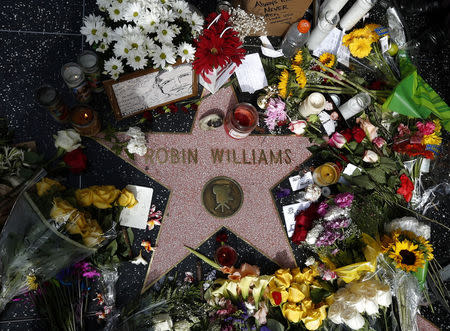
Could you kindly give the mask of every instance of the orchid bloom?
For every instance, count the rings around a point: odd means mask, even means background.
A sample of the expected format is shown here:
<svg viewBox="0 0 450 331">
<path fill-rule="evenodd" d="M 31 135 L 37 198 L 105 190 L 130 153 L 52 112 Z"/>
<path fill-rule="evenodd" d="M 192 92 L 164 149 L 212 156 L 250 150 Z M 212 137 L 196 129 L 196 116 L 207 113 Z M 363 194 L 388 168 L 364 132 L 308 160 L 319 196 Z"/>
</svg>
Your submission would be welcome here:
<svg viewBox="0 0 450 331">
<path fill-rule="evenodd" d="M 161 222 L 160 221 L 156 219 L 151 219 L 153 220 L 148 220 L 147 222 L 148 230 L 152 230 L 155 226 L 156 225 L 160 226 L 161 224 Z"/>
<path fill-rule="evenodd" d="M 147 222 L 148 230 L 152 230 L 155 226 L 156 225 L 160 226 L 161 224 L 160 220 L 162 219 L 162 212 L 156 210 L 156 206 L 154 205 L 152 205 L 150 211 Z"/>
<path fill-rule="evenodd" d="M 154 251 L 154 249 L 151 245 L 150 241 L 144 241 L 144 239 L 141 243 L 141 246 L 144 247 L 147 252 Z"/>
<path fill-rule="evenodd" d="M 103 305 L 104 303 L 104 299 L 101 293 L 96 293 L 96 298 L 93 299 L 93 301 L 97 301 L 98 306 L 99 305 Z"/>
<path fill-rule="evenodd" d="M 141 265 L 139 264 L 146 265 L 149 263 L 142 257 L 142 251 L 141 249 L 139 255 L 134 258 L 131 262 L 132 263 L 136 265 Z M 152 249 L 151 246 L 150 248 Z"/>
</svg>

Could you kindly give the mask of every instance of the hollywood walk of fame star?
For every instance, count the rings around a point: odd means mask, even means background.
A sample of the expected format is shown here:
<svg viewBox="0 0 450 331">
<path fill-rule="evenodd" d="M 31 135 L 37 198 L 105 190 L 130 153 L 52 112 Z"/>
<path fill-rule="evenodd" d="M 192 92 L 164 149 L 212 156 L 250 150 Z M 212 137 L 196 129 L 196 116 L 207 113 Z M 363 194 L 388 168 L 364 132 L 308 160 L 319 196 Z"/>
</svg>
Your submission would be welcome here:
<svg viewBox="0 0 450 331">
<path fill-rule="evenodd" d="M 147 137 L 148 155 L 143 157 L 135 155 L 135 160 L 130 160 L 123 154 L 124 159 L 170 190 L 169 199 L 156 244 L 143 287 L 143 292 L 147 289 L 164 274 L 189 254 L 184 245 L 196 247 L 220 228 L 225 226 L 253 245 L 256 249 L 283 267 L 291 267 L 297 265 L 284 228 L 271 194 L 271 189 L 284 177 L 290 173 L 311 155 L 306 148 L 309 144 L 307 138 L 292 136 L 251 135 L 244 139 L 236 140 L 228 136 L 222 127 L 208 131 L 201 130 L 195 120 L 192 132 L 188 134 L 158 133 L 149 133 Z M 236 213 L 226 218 L 218 218 L 211 215 L 202 205 L 202 189 L 210 179 L 222 176 L 229 177 L 241 186 L 243 193 L 242 205 Z M 226 88 L 203 100 L 197 112 L 197 119 L 208 110 L 218 108 L 225 111 L 238 102 L 232 88 Z M 281 162 L 270 162 L 270 150 L 283 153 Z M 224 150 L 222 162 L 216 157 L 216 163 L 213 156 L 215 149 Z M 261 156 L 261 150 L 265 151 L 267 163 Z M 108 143 L 101 143 L 108 147 Z"/>
</svg>

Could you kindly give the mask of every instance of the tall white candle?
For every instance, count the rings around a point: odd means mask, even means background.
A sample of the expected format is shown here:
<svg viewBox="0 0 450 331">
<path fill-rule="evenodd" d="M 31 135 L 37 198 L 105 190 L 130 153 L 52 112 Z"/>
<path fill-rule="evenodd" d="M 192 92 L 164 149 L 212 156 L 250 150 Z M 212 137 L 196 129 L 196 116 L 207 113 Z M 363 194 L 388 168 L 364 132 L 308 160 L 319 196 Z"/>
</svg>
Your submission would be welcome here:
<svg viewBox="0 0 450 331">
<path fill-rule="evenodd" d="M 307 42 L 307 47 L 312 51 L 319 47 L 321 43 L 334 28 L 337 24 L 339 20 L 339 15 L 334 11 L 327 11 L 322 14 L 319 18 L 318 24 L 313 30 Z"/>
<path fill-rule="evenodd" d="M 344 7 L 349 0 L 330 0 L 325 4 L 321 10 L 321 12 L 333 11 L 337 13 Z"/>
<path fill-rule="evenodd" d="M 356 95 L 338 108 L 345 120 L 346 120 L 352 117 L 361 112 L 370 105 L 371 99 L 368 93 L 363 92 Z"/>
<path fill-rule="evenodd" d="M 366 15 L 375 4 L 377 0 L 358 0 L 354 4 L 342 18 L 340 22 L 340 27 L 341 25 L 342 30 L 347 31 L 351 30 L 359 21 L 361 19 Z"/>
</svg>

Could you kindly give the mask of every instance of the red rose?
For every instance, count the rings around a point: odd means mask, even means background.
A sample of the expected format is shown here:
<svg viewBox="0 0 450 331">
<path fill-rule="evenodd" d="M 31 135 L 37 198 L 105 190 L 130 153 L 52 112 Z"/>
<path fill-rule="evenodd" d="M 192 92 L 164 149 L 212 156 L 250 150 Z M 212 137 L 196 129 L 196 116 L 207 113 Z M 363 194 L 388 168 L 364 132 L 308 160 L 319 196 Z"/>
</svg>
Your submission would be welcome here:
<svg viewBox="0 0 450 331">
<path fill-rule="evenodd" d="M 301 227 L 296 227 L 296 228 L 292 237 L 292 242 L 296 244 L 301 244 L 306 239 L 308 232 L 309 231 L 305 228 Z"/>
<path fill-rule="evenodd" d="M 218 233 L 216 237 L 216 242 L 221 243 L 226 243 L 228 239 L 228 235 L 224 232 L 220 232 L 222 233 Z"/>
<path fill-rule="evenodd" d="M 414 189 L 414 185 L 410 179 L 409 178 L 409 177 L 404 174 L 400 176 L 401 186 L 397 191 L 397 194 L 399 194 L 403 196 L 406 202 L 408 202 L 410 201 L 412 197 L 412 193 Z"/>
<path fill-rule="evenodd" d="M 358 143 L 361 143 L 362 141 L 366 136 L 364 130 L 359 127 L 353 127 L 352 132 L 354 140 Z"/>
<path fill-rule="evenodd" d="M 153 118 L 153 115 L 151 111 L 147 111 L 143 113 L 143 118 L 148 121 L 151 122 L 152 122 Z"/>
<path fill-rule="evenodd" d="M 87 161 L 87 157 L 80 148 L 79 148 L 65 154 L 63 158 L 63 160 L 69 168 L 70 171 L 74 174 L 78 174 L 86 169 Z"/>
<path fill-rule="evenodd" d="M 349 142 L 352 140 L 352 133 L 350 128 L 348 128 L 340 132 L 346 139 L 348 143 Z"/>
</svg>

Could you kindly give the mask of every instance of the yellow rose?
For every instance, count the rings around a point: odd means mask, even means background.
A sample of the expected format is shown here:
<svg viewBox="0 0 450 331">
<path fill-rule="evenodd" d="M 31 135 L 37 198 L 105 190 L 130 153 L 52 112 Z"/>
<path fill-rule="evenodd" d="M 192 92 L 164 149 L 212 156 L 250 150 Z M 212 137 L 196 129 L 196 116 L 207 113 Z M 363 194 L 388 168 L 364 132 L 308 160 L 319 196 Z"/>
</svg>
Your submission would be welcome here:
<svg viewBox="0 0 450 331">
<path fill-rule="evenodd" d="M 111 208 L 111 203 L 115 201 L 119 195 L 120 194 L 120 190 L 116 189 L 115 187 L 110 185 L 111 186 L 92 186 L 91 189 L 93 193 L 93 202 L 94 206 L 100 209 L 104 209 Z"/>
<path fill-rule="evenodd" d="M 75 195 L 77 202 L 80 206 L 85 207 L 92 205 L 94 199 L 94 195 L 93 191 L 89 188 L 85 188 L 83 189 L 79 189 L 75 191 Z"/>
<path fill-rule="evenodd" d="M 288 299 L 289 295 L 285 288 L 279 287 L 275 288 L 271 288 L 269 291 L 269 298 L 272 305 L 275 306 L 285 303 Z"/>
<path fill-rule="evenodd" d="M 322 322 L 326 317 L 327 316 L 326 311 L 326 305 L 324 305 L 320 307 L 320 308 L 309 311 L 306 316 L 302 319 L 302 321 L 305 325 L 305 327 L 309 330 L 316 330 L 321 326 Z"/>
<path fill-rule="evenodd" d="M 422 144 L 428 145 L 426 144 L 439 145 L 442 143 L 442 138 L 439 136 L 434 132 L 430 135 L 427 135 L 423 137 L 422 142 Z"/>
<path fill-rule="evenodd" d="M 315 278 L 318 274 L 316 270 L 311 268 L 305 268 L 304 267 L 303 272 L 298 271 L 294 276 L 293 282 L 300 284 L 305 283 L 311 284 L 312 283 L 315 281 L 314 276 Z"/>
<path fill-rule="evenodd" d="M 71 234 L 78 234 L 82 235 L 87 225 L 87 223 L 85 217 L 82 213 L 77 212 L 76 210 L 71 216 L 69 221 L 66 223 L 65 227 L 67 231 Z"/>
<path fill-rule="evenodd" d="M 88 247 L 95 247 L 99 245 L 103 240 L 103 238 L 99 236 L 85 236 L 83 237 L 82 238 L 83 244 Z"/>
<path fill-rule="evenodd" d="M 138 202 L 135 198 L 134 194 L 125 188 L 121 191 L 121 193 L 117 201 L 120 206 L 125 207 L 131 208 L 135 206 Z"/>
<path fill-rule="evenodd" d="M 89 247 L 94 247 L 100 244 L 103 240 L 103 233 L 102 229 L 96 220 L 88 220 L 87 225 L 83 230 L 82 236 L 83 244 Z"/>
<path fill-rule="evenodd" d="M 299 284 L 292 283 L 288 290 L 289 295 L 288 300 L 291 303 L 297 303 L 303 300 L 306 296 L 303 292 L 304 288 L 301 286 L 306 284 L 299 285 Z M 309 295 L 309 290 L 308 293 Z"/>
<path fill-rule="evenodd" d="M 275 281 L 277 285 L 278 286 L 285 287 L 285 288 L 289 287 L 293 277 L 292 276 L 289 269 L 280 269 L 275 272 Z"/>
<path fill-rule="evenodd" d="M 50 212 L 50 214 L 51 218 L 55 220 L 57 222 L 65 222 L 70 218 L 72 214 L 77 212 L 77 211 L 71 204 L 66 201 L 60 198 L 54 198 L 53 202 L 53 206 Z"/>
<path fill-rule="evenodd" d="M 59 182 L 46 177 L 44 177 L 41 181 L 36 184 L 36 187 L 38 196 L 41 196 L 45 194 L 54 186 L 55 186 L 58 191 L 66 190 L 65 189 L 65 187 L 59 183 Z"/>
<path fill-rule="evenodd" d="M 287 303 L 282 306 L 282 312 L 284 317 L 289 321 L 294 323 L 298 323 L 302 318 L 304 314 L 304 313 L 301 308 L 297 305 L 292 303 Z"/>
</svg>

